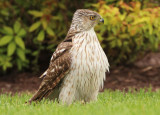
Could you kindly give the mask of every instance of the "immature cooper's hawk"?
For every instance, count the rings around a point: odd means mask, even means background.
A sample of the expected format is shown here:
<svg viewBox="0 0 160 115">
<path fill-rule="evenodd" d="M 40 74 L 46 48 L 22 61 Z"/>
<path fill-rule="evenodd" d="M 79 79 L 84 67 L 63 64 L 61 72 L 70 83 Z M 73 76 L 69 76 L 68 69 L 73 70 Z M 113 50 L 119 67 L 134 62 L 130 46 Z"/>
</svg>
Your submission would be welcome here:
<svg viewBox="0 0 160 115">
<path fill-rule="evenodd" d="M 83 100 L 86 102 L 97 100 L 97 96 L 100 88 L 103 87 L 103 81 L 105 78 L 105 73 L 108 69 L 109 72 L 109 65 L 108 60 L 102 48 L 101 47 L 94 30 L 95 25 L 99 23 L 100 22 L 104 22 L 103 18 L 97 13 L 93 11 L 85 9 L 80 9 L 75 12 L 75 13 L 73 17 L 71 26 L 65 39 L 59 45 L 53 55 L 51 59 L 49 67 L 40 78 L 44 78 L 38 90 L 34 95 L 29 101 L 30 103 L 33 101 L 39 101 L 43 98 L 57 99 L 62 102 L 67 104 L 71 104 L 74 101 L 79 100 Z"/>
</svg>

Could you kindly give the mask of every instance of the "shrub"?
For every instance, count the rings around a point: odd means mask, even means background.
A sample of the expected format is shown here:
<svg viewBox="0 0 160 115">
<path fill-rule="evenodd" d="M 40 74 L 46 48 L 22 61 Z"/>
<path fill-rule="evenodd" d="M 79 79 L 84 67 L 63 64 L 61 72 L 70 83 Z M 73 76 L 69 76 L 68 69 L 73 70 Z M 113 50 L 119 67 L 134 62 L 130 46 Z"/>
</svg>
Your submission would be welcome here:
<svg viewBox="0 0 160 115">
<path fill-rule="evenodd" d="M 0 3 L 0 61 L 0 67 L 5 71 L 9 68 L 17 67 L 19 71 L 25 68 L 31 67 L 31 69 L 37 69 L 39 57 L 42 50 L 53 52 L 58 44 L 64 39 L 68 30 L 71 20 L 74 11 L 79 8 L 91 8 L 96 10 L 104 17 L 105 21 L 104 26 L 97 26 L 96 28 L 97 34 L 102 45 L 106 52 L 109 57 L 109 61 L 115 64 L 123 63 L 124 64 L 132 62 L 138 54 L 144 53 L 144 51 L 149 50 L 156 50 L 158 46 L 160 37 L 159 30 L 160 32 L 160 7 L 154 7 L 156 6 L 153 2 L 151 3 L 142 0 L 142 3 L 138 2 L 138 0 L 134 0 L 136 2 L 131 2 L 132 0 L 127 0 L 127 2 L 111 0 L 106 0 L 106 2 L 102 0 L 98 2 L 95 0 L 91 3 L 90 0 L 84 1 L 80 0 L 71 2 L 68 0 L 62 0 L 61 2 L 52 0 L 43 0 L 29 1 L 15 0 L 1 0 Z M 148 8 L 149 5 L 154 8 Z"/>
<path fill-rule="evenodd" d="M 28 61 L 29 62 L 26 58 L 25 53 L 25 44 L 23 38 L 26 34 L 26 32 L 22 27 L 21 29 L 21 24 L 17 21 L 15 22 L 13 27 L 5 26 L 0 30 L 3 35 L 3 37 L 1 37 L 0 42 L 0 47 L 3 47 L 1 48 L 0 49 L 1 53 L 2 53 L 0 57 L 0 67 L 1 65 L 4 71 L 9 67 L 12 67 L 12 63 L 10 62 L 12 59 L 14 64 L 15 62 L 20 70 L 23 66 L 27 66 Z M 7 55 L 3 54 L 4 51 L 5 53 L 6 51 Z"/>
<path fill-rule="evenodd" d="M 101 1 L 97 4 L 92 5 L 96 7 L 99 12 L 102 16 L 104 18 L 105 22 L 104 26 L 100 26 L 96 29 L 99 33 L 98 35 L 102 44 L 102 45 L 110 58 L 115 64 L 121 63 L 125 64 L 133 62 L 136 58 L 136 57 L 141 55 L 142 54 L 146 51 L 150 50 L 154 51 L 158 49 L 158 46 L 160 42 L 160 7 L 148 8 L 141 9 L 141 3 L 137 1 L 135 2 L 131 2 L 127 4 L 122 1 L 119 2 L 115 5 L 106 5 L 105 1 Z"/>
</svg>

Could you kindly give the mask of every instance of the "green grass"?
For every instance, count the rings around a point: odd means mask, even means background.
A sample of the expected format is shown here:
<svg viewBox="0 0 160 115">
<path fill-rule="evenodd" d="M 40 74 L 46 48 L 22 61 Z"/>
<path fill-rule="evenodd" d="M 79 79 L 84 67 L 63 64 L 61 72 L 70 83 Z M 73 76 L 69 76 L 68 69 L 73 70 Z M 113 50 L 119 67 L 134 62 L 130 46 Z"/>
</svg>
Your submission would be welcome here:
<svg viewBox="0 0 160 115">
<path fill-rule="evenodd" d="M 20 96 L 17 94 L 13 96 L 12 96 L 5 94 L 0 95 L 0 115 L 65 115 L 97 115 L 147 115 L 159 115 L 160 113 L 160 91 L 154 92 L 150 92 L 152 91 L 145 92 L 143 89 L 138 92 L 131 93 L 131 92 L 126 93 L 118 91 L 106 91 L 103 93 L 99 94 L 98 100 L 99 101 L 86 104 L 82 104 L 79 102 L 77 102 L 69 106 L 64 105 L 56 103 L 53 102 L 48 100 L 44 100 L 41 102 L 37 104 L 33 104 L 29 105 L 23 103 L 27 100 L 31 97 L 31 94 L 21 94 Z"/>
</svg>

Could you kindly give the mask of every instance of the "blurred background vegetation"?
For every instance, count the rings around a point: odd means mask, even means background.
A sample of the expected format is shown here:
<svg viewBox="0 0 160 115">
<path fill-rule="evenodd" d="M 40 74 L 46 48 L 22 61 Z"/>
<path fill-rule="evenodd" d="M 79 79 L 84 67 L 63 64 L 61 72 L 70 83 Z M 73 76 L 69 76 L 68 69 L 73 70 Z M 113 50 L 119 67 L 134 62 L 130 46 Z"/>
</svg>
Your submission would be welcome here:
<svg viewBox="0 0 160 115">
<path fill-rule="evenodd" d="M 83 8 L 94 10 L 101 14 L 105 21 L 104 25 L 98 26 L 95 29 L 97 33 L 99 40 L 107 55 L 112 66 L 122 64 L 124 65 L 133 63 L 136 59 L 142 56 L 149 51 L 157 51 L 160 41 L 160 0 L 84 0 L 72 0 L 74 1 L 66 0 L 60 0 L 62 1 L 54 0 L 0 0 L 0 72 L 5 72 L 15 70 L 21 71 L 25 71 L 27 70 L 37 72 L 39 71 L 39 66 L 42 60 L 48 67 L 49 59 L 59 43 L 64 39 L 69 28 L 72 19 L 73 13 L 78 9 Z M 43 60 L 40 59 L 43 57 Z"/>
</svg>

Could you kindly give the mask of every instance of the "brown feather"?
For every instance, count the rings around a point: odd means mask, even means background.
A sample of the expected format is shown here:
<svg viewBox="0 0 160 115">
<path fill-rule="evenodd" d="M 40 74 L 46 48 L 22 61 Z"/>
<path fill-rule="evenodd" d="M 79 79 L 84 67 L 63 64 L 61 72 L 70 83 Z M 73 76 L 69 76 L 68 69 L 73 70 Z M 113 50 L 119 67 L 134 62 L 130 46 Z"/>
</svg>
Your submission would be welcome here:
<svg viewBox="0 0 160 115">
<path fill-rule="evenodd" d="M 33 101 L 38 101 L 42 100 L 45 96 L 46 97 L 52 93 L 53 89 L 56 87 L 69 71 L 71 63 L 71 59 L 70 52 L 69 52 L 72 46 L 72 40 L 65 41 L 66 39 L 60 44 L 59 45 L 56 50 L 53 54 L 52 58 L 50 62 L 49 68 L 47 69 L 46 74 L 41 76 L 42 78 L 43 76 L 43 80 L 38 90 L 34 95 L 29 101 L 30 104 Z"/>
</svg>

